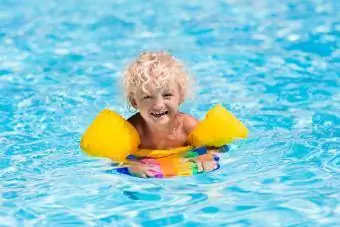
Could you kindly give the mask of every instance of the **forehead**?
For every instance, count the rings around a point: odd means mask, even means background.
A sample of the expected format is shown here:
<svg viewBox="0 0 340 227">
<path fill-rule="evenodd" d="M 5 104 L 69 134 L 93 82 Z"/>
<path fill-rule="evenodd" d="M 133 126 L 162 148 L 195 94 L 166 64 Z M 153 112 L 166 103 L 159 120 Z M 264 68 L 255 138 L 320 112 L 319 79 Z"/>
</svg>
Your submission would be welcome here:
<svg viewBox="0 0 340 227">
<path fill-rule="evenodd" d="M 150 94 L 163 92 L 166 91 L 170 91 L 174 92 L 178 90 L 178 84 L 174 81 L 168 81 L 162 84 L 159 84 L 155 82 L 152 82 L 144 84 L 144 86 L 140 86 L 140 87 L 138 90 L 139 93 L 146 93 Z"/>
</svg>

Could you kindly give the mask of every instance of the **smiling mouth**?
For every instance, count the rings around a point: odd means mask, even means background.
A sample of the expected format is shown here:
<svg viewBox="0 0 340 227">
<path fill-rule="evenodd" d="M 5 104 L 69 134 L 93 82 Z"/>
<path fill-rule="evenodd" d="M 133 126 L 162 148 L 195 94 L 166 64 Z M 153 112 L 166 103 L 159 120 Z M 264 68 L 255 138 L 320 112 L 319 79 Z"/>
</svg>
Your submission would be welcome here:
<svg viewBox="0 0 340 227">
<path fill-rule="evenodd" d="M 155 117 L 158 118 L 162 117 L 163 116 L 168 114 L 168 111 L 161 111 L 159 112 L 151 112 L 150 114 Z"/>
</svg>

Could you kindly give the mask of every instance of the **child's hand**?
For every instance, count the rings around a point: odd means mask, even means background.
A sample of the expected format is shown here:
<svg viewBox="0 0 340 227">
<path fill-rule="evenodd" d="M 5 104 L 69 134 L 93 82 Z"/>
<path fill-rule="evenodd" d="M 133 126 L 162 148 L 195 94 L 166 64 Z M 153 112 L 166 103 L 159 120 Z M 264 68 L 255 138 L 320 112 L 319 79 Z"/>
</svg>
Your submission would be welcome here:
<svg viewBox="0 0 340 227">
<path fill-rule="evenodd" d="M 129 167 L 128 166 L 129 173 L 135 176 L 143 178 L 156 177 L 158 176 L 161 171 L 159 166 L 153 165 L 148 163 L 144 160 L 140 162 L 135 162 L 131 163 Z"/>
<path fill-rule="evenodd" d="M 197 164 L 198 172 L 209 172 L 215 170 L 219 167 L 218 164 L 218 160 L 217 151 L 213 150 L 210 150 L 209 153 L 202 155 L 199 156 L 195 158 L 196 164 Z"/>
</svg>

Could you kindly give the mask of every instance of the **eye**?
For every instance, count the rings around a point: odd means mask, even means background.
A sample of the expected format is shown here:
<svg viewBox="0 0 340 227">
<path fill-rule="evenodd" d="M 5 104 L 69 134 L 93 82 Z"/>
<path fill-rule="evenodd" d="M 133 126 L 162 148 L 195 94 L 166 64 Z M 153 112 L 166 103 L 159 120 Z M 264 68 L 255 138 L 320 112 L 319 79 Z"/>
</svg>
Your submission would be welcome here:
<svg viewBox="0 0 340 227">
<path fill-rule="evenodd" d="M 162 96 L 165 97 L 172 97 L 174 95 L 170 93 L 166 93 Z"/>
<path fill-rule="evenodd" d="M 147 95 L 148 96 L 145 96 L 141 99 L 145 100 L 148 100 L 152 98 L 151 96 Z"/>
</svg>

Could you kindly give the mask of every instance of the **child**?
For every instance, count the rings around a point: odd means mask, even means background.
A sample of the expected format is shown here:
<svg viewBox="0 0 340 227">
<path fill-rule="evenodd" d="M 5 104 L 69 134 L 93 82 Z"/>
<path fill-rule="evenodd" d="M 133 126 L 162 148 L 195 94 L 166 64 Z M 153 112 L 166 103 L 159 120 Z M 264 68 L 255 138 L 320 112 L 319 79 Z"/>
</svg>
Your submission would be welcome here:
<svg viewBox="0 0 340 227">
<path fill-rule="evenodd" d="M 178 108 L 182 104 L 186 97 L 189 83 L 189 78 L 182 63 L 166 52 L 144 52 L 128 67 L 124 74 L 124 85 L 127 99 L 129 104 L 135 109 L 139 111 L 127 120 L 136 128 L 141 141 L 140 148 L 153 149 L 168 149 L 181 147 L 187 145 L 187 139 L 189 134 L 196 126 L 199 122 L 195 118 L 185 113 L 179 112 Z M 129 172 L 140 177 L 154 177 L 155 167 L 150 165 L 146 165 L 141 162 L 137 162 L 129 167 Z M 216 168 L 216 163 L 208 162 L 198 162 L 198 168 L 202 171 L 210 171 Z"/>
</svg>

